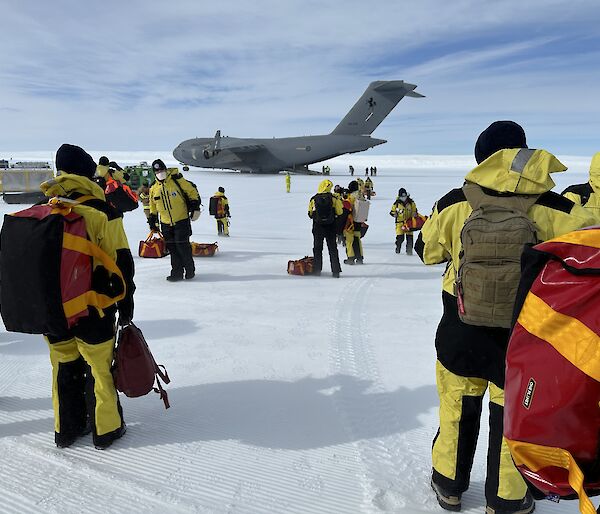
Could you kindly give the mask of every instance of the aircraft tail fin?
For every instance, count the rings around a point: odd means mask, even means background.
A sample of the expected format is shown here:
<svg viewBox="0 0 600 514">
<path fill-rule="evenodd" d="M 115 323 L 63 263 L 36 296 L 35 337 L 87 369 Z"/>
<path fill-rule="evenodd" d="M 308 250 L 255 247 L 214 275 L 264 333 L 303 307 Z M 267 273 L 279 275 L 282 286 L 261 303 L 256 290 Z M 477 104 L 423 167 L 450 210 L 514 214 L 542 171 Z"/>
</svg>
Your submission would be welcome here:
<svg viewBox="0 0 600 514">
<path fill-rule="evenodd" d="M 425 97 L 415 91 L 416 85 L 407 83 L 402 80 L 395 80 L 391 81 L 376 81 L 371 83 L 360 98 L 337 126 L 330 134 L 335 135 L 370 135 L 394 108 L 404 96 L 418 98 Z"/>
</svg>

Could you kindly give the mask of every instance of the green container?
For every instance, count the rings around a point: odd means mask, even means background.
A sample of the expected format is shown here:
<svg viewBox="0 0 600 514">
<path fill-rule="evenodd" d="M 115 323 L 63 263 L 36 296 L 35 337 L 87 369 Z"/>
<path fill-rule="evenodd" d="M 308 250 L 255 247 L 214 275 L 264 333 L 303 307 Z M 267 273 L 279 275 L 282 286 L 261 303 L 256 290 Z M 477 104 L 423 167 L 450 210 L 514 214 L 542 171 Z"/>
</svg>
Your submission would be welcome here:
<svg viewBox="0 0 600 514">
<path fill-rule="evenodd" d="M 126 166 L 125 170 L 130 176 L 128 183 L 132 190 L 137 191 L 141 186 L 143 182 L 147 182 L 150 187 L 155 180 L 155 176 L 154 172 L 152 168 L 148 163 L 144 161 L 134 166 Z"/>
</svg>

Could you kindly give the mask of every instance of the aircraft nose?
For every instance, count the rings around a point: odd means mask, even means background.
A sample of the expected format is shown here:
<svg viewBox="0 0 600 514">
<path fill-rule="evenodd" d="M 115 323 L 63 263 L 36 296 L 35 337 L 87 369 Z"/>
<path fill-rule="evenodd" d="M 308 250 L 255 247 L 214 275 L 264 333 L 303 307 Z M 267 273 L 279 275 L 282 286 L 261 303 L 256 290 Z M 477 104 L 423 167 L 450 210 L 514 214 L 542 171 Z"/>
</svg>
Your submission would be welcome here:
<svg viewBox="0 0 600 514">
<path fill-rule="evenodd" d="M 180 162 L 184 162 L 186 152 L 182 145 L 180 144 L 175 148 L 173 152 L 173 156 Z"/>
</svg>

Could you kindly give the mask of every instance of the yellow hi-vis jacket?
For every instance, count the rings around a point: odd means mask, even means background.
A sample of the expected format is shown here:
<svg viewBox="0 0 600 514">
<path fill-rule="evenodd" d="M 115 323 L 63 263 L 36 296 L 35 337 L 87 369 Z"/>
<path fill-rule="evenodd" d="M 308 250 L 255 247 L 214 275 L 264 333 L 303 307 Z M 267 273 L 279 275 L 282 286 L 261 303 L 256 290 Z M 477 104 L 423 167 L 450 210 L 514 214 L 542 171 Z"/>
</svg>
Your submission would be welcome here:
<svg viewBox="0 0 600 514">
<path fill-rule="evenodd" d="M 188 207 L 184 193 L 190 200 L 199 202 L 199 196 L 195 189 L 179 172 L 177 168 L 169 168 L 167 171 L 167 178 L 162 182 L 157 180 L 150 189 L 150 214 L 159 215 L 162 224 L 173 225 L 178 222 L 186 219 L 189 215 Z M 172 176 L 177 175 L 177 183 Z"/>
<path fill-rule="evenodd" d="M 406 203 L 403 203 L 398 197 L 392 206 L 390 211 L 390 215 L 394 216 L 395 220 L 397 224 L 402 224 L 409 219 L 417 215 L 417 207 L 415 202 L 408 196 Z"/>
<path fill-rule="evenodd" d="M 586 183 L 573 185 L 564 190 L 562 195 L 571 200 L 578 205 L 582 206 L 592 214 L 595 218 L 596 224 L 600 224 L 600 151 L 593 156 L 590 167 L 589 176 L 589 181 Z"/>
<path fill-rule="evenodd" d="M 527 216 L 536 224 L 538 240 L 545 241 L 571 231 L 595 224 L 594 218 L 589 212 L 565 198 L 551 191 L 555 184 L 549 175 L 567 169 L 555 156 L 544 150 L 522 149 L 505 149 L 495 153 L 468 173 L 465 179 L 482 187 L 487 194 L 508 194 L 539 195 L 537 202 L 529 209 Z M 415 246 L 415 250 L 425 264 L 436 264 L 448 262 L 443 281 L 443 290 L 454 296 L 454 285 L 462 246 L 460 238 L 462 228 L 472 209 L 460 187 L 448 193 L 436 202 L 431 216 L 424 225 Z"/>
</svg>

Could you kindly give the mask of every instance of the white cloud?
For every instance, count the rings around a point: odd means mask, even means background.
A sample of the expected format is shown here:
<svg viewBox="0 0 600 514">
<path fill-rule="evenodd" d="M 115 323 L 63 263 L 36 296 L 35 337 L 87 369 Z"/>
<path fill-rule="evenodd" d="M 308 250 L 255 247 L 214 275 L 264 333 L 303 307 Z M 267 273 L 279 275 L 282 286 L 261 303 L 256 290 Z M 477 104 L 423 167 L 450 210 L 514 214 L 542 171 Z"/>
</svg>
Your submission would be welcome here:
<svg viewBox="0 0 600 514">
<path fill-rule="evenodd" d="M 79 2 L 71 1 L 4 3 L 0 61 L 0 148 L 52 148 L 67 140 L 92 148 L 138 149 L 143 148 L 171 149 L 183 138 L 213 134 L 218 127 L 230 135 L 265 137 L 329 132 L 348 110 L 370 80 L 398 78 L 417 83 L 427 100 L 405 99 L 375 133 L 391 142 L 377 150 L 386 153 L 463 153 L 470 150 L 473 136 L 496 117 L 511 116 L 540 128 L 540 138 L 559 127 L 572 135 L 587 113 L 597 121 L 596 86 L 600 78 L 591 55 L 588 59 L 547 53 L 558 41 L 591 35 L 590 44 L 597 44 L 592 28 L 596 1 L 477 2 L 473 0 L 404 2 L 384 1 L 371 5 L 353 0 L 324 2 L 263 0 L 256 2 L 137 1 L 111 2 Z M 579 153 L 581 145 L 573 141 L 563 152 Z M 586 126 L 597 134 L 600 121 Z"/>
</svg>

